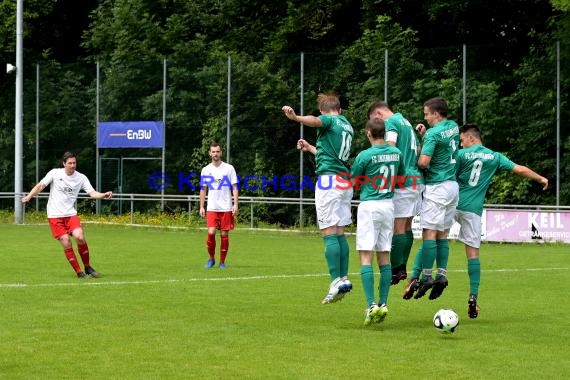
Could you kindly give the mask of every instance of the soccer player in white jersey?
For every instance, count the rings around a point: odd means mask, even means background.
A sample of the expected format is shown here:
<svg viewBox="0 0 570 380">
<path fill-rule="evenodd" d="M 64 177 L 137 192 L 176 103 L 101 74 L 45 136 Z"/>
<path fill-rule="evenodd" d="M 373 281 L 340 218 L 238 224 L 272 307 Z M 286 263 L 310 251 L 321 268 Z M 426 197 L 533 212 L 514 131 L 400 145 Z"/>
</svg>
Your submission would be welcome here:
<svg viewBox="0 0 570 380">
<path fill-rule="evenodd" d="M 238 195 L 239 195 L 237 174 L 234 168 L 231 164 L 221 161 L 222 150 L 219 143 L 214 142 L 210 145 L 209 154 L 211 158 L 211 163 L 204 167 L 201 172 L 200 185 L 200 215 L 202 218 L 206 217 L 207 225 L 207 236 L 206 245 L 209 258 L 205 265 L 208 269 L 214 267 L 215 263 L 216 241 L 216 230 L 220 230 L 221 237 L 219 254 L 220 258 L 219 265 L 220 270 L 226 268 L 225 261 L 228 253 L 229 245 L 229 231 L 234 229 L 234 218 L 238 211 Z M 207 196 L 207 208 L 205 208 L 206 194 Z"/>
<path fill-rule="evenodd" d="M 90 263 L 90 255 L 88 245 L 85 239 L 84 232 L 74 204 L 81 189 L 91 197 L 97 199 L 112 199 L 112 191 L 101 193 L 95 190 L 86 176 L 76 170 L 77 163 L 75 154 L 67 151 L 62 157 L 63 168 L 52 169 L 47 174 L 29 193 L 20 200 L 25 204 L 41 192 L 50 185 L 50 192 L 47 207 L 47 215 L 49 224 L 53 237 L 61 243 L 66 257 L 79 279 L 83 279 L 91 277 L 100 277 L 100 273 L 93 268 Z M 75 254 L 70 236 L 75 239 L 80 257 L 84 266 L 84 270 L 82 270 Z"/>
<path fill-rule="evenodd" d="M 543 190 L 548 189 L 548 179 L 536 173 L 527 167 L 516 164 L 500 153 L 491 150 L 482 145 L 480 130 L 477 125 L 468 123 L 461 127 L 460 134 L 462 149 L 458 151 L 457 160 L 457 179 L 459 186 L 459 201 L 456 213 L 456 219 L 461 226 L 458 239 L 465 244 L 465 249 L 467 260 L 467 269 L 470 285 L 470 291 L 468 301 L 468 314 L 471 319 L 477 318 L 479 313 L 478 298 L 480 279 L 480 266 L 479 251 L 481 239 L 481 219 L 486 193 L 496 172 L 500 170 L 506 170 L 538 182 L 543 186 Z"/>
<path fill-rule="evenodd" d="M 312 152 L 316 157 L 316 173 L 318 177 L 315 189 L 315 200 L 317 220 L 325 246 L 325 256 L 331 280 L 327 294 L 321 303 L 328 304 L 341 300 L 345 294 L 352 289 L 352 285 L 348 278 L 349 256 L 349 245 L 345 235 L 345 226 L 352 224 L 351 213 L 352 187 L 342 188 L 339 183 L 343 180 L 348 181 L 349 172 L 348 164 L 354 132 L 350 123 L 341 113 L 340 101 L 338 95 L 331 93 L 321 93 L 317 99 L 320 113 L 318 117 L 311 115 L 298 116 L 291 106 L 283 106 L 282 110 L 289 119 L 317 129 L 317 139 L 316 146 L 308 145 L 304 139 L 299 140 L 297 147 L 302 150 Z"/>
<path fill-rule="evenodd" d="M 371 145 L 368 149 L 364 150 L 358 154 L 352 166 L 351 177 L 355 189 L 360 191 L 360 202 L 357 213 L 356 247 L 360 257 L 360 272 L 367 308 L 365 314 L 364 325 L 382 322 L 388 314 L 387 304 L 392 276 L 390 256 L 394 226 L 394 188 L 404 186 L 406 170 L 402 152 L 397 148 L 386 143 L 384 139 L 385 131 L 385 122 L 379 118 L 369 119 L 366 125 L 366 133 Z M 375 253 L 379 270 L 379 279 L 378 284 L 379 294 L 378 303 L 375 302 L 375 287 L 373 263 Z"/>
</svg>

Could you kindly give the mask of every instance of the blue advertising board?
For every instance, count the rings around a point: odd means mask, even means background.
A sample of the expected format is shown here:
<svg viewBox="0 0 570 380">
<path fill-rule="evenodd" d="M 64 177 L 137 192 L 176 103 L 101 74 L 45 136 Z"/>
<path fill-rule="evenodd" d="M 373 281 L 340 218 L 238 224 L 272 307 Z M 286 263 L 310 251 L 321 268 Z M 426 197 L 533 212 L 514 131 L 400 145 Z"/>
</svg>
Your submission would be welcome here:
<svg viewBox="0 0 570 380">
<path fill-rule="evenodd" d="M 121 122 L 98 122 L 98 148 L 164 148 L 164 125 L 162 121 L 125 121 Z"/>
</svg>

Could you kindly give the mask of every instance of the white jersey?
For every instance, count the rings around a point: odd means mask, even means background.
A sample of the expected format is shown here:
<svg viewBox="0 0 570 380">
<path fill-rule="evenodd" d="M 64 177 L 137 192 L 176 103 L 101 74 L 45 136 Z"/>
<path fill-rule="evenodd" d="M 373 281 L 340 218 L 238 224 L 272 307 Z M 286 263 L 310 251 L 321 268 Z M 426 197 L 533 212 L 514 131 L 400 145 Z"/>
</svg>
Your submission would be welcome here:
<svg viewBox="0 0 570 380">
<path fill-rule="evenodd" d="M 232 211 L 233 203 L 233 185 L 238 183 L 236 172 L 232 165 L 221 161 L 220 166 L 216 166 L 211 163 L 202 169 L 201 173 L 200 184 L 201 188 L 207 187 L 207 195 L 208 197 L 206 210 L 222 212 Z"/>
<path fill-rule="evenodd" d="M 86 176 L 76 171 L 71 175 L 67 175 L 64 168 L 50 170 L 40 182 L 46 186 L 50 186 L 50 193 L 47 205 L 47 218 L 69 217 L 77 214 L 75 207 L 75 202 L 81 189 L 88 194 L 95 190 Z"/>
</svg>

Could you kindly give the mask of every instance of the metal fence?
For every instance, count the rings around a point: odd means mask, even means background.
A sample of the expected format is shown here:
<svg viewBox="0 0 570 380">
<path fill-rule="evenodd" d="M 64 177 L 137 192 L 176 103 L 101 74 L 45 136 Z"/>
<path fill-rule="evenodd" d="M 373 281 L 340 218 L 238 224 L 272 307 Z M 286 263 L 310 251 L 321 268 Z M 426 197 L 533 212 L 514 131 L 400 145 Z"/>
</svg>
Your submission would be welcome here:
<svg viewBox="0 0 570 380">
<path fill-rule="evenodd" d="M 129 215 L 130 224 L 137 224 L 136 217 L 138 211 L 137 203 L 153 203 L 158 210 L 161 202 L 166 201 L 171 207 L 187 214 L 190 221 L 192 214 L 196 216 L 199 205 L 199 195 L 175 195 L 145 194 L 114 194 L 113 199 L 104 201 L 110 205 L 104 208 L 105 215 L 118 215 L 119 203 L 122 203 L 123 214 Z M 314 207 L 314 198 L 292 198 L 239 196 L 240 212 L 240 218 L 243 223 L 249 223 L 250 228 L 255 228 L 259 220 L 255 206 L 270 204 L 291 206 L 291 211 L 296 212 L 302 207 L 308 206 Z M 484 209 L 489 210 L 503 210 L 549 212 L 570 212 L 570 206 L 540 205 L 518 205 L 496 204 L 485 204 Z M 79 211 L 86 214 L 95 214 L 93 199 L 82 193 L 78 198 L 76 206 Z M 14 193 L 0 192 L 0 203 L 4 207 L 21 198 Z M 44 210 L 50 193 L 43 192 L 36 197 L 41 205 L 39 211 Z M 360 201 L 355 199 L 351 202 L 355 211 Z M 311 225 L 316 226 L 316 220 L 311 220 Z M 549 224 L 548 220 L 544 222 Z"/>
<path fill-rule="evenodd" d="M 138 73 L 147 71 L 152 73 L 145 77 L 145 81 L 153 81 L 147 87 L 152 89 L 152 93 L 137 93 L 138 85 L 136 76 L 130 83 L 117 83 L 110 64 L 102 63 L 65 65 L 50 63 L 36 64 L 33 71 L 26 67 L 25 131 L 28 137 L 24 152 L 27 165 L 22 173 L 15 173 L 15 180 L 34 177 L 36 183 L 44 172 L 52 168 L 54 163 L 50 158 L 61 156 L 60 147 L 46 147 L 41 144 L 45 139 L 42 133 L 45 120 L 59 120 L 56 115 L 76 106 L 66 116 L 75 113 L 76 119 L 62 121 L 62 136 L 67 136 L 67 140 L 73 141 L 74 128 L 91 128 L 95 131 L 98 121 L 106 120 L 114 114 L 119 114 L 121 104 L 111 104 L 105 99 L 109 92 L 120 93 L 125 102 L 139 95 L 147 104 L 143 114 L 137 116 L 141 119 L 168 120 L 174 111 L 173 99 L 177 99 L 176 91 L 184 90 L 169 87 L 181 68 L 166 60 L 137 66 Z M 313 104 L 315 99 L 306 99 L 305 94 L 331 82 L 329 67 L 335 59 L 331 54 L 315 53 L 301 53 L 294 57 L 276 57 L 268 64 L 277 70 L 287 59 L 289 65 L 298 67 L 298 78 L 293 79 L 290 91 L 295 94 L 300 112 L 304 114 L 308 103 Z M 233 163 L 236 149 L 232 144 L 232 130 L 237 126 L 241 131 L 252 127 L 241 123 L 233 113 L 236 100 L 231 97 L 243 96 L 247 78 L 242 73 L 238 77 L 233 70 L 234 60 L 229 56 L 221 60 L 208 74 L 224 80 L 226 88 L 215 88 L 219 92 L 211 102 L 219 102 L 225 98 L 225 104 L 218 106 L 226 109 L 224 125 L 226 161 Z M 466 121 L 473 102 L 469 99 L 468 89 L 472 73 L 480 69 L 481 60 L 474 58 L 486 55 L 481 47 L 458 46 L 439 50 L 441 61 L 432 63 L 435 71 L 441 69 L 441 63 L 452 59 L 460 63 L 460 72 L 456 79 L 462 111 L 461 120 Z M 116 167 L 111 168 L 112 173 L 104 171 L 106 167 L 101 161 L 123 160 L 125 152 L 101 151 L 91 139 L 73 143 L 92 153 L 93 160 L 82 164 L 82 171 L 90 177 L 94 174 L 96 179 L 95 184 L 97 189 L 106 188 L 106 180 L 112 185 L 119 183 L 113 190 L 120 192 L 129 187 L 138 192 L 143 190 L 129 182 L 131 176 L 126 176 L 120 171 L 120 177 L 115 178 Z M 395 95 L 391 84 L 403 78 L 393 78 L 399 58 L 385 49 L 384 60 L 378 64 L 384 67 L 383 74 L 378 80 L 383 85 L 377 85 L 370 97 L 391 101 Z M 560 179 L 560 117 L 552 122 L 557 131 L 556 184 L 556 197 L 558 206 Z M 58 86 L 65 85 L 77 86 L 77 99 L 64 99 L 54 104 L 53 99 L 58 96 Z M 560 94 L 559 57 L 557 57 L 557 77 L 552 79 L 558 91 L 556 104 L 550 106 L 560 110 Z M 408 113 L 411 122 L 423 121 L 420 108 L 415 103 Z M 165 156 L 169 148 L 168 144 L 161 152 L 148 154 L 161 162 L 163 172 Z M 304 194 L 302 190 L 296 200 L 300 204 L 299 219 L 303 223 Z M 299 177 L 302 177 L 307 167 L 303 154 L 299 154 Z M 163 192 L 160 196 L 162 208 L 172 199 Z M 305 133 L 301 124 L 297 135 L 302 138 Z M 44 88 L 43 82 L 51 82 L 51 88 Z M 82 108 L 89 115 L 87 119 L 81 113 Z M 168 138 L 170 124 L 166 123 L 166 133 Z M 157 165 L 150 161 L 138 165 Z M 413 78 L 408 84 L 411 89 Z M 100 204 L 96 203 L 98 213 Z M 253 130 L 247 133 L 255 134 Z"/>
</svg>

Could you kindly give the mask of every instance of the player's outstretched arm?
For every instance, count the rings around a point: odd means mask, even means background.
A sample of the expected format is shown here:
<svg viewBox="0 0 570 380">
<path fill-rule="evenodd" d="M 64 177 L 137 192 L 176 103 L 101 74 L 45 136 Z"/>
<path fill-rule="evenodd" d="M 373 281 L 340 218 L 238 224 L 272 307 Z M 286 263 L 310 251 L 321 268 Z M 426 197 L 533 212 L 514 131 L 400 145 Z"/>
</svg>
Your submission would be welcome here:
<svg viewBox="0 0 570 380">
<path fill-rule="evenodd" d="M 43 191 L 44 190 L 46 186 L 41 182 L 39 182 L 39 183 L 35 185 L 29 193 L 21 198 L 22 203 L 26 203 L 30 200 L 36 195 Z"/>
<path fill-rule="evenodd" d="M 543 185 L 543 190 L 546 190 L 548 187 L 548 179 L 538 174 L 529 168 L 525 166 L 521 165 L 516 165 L 513 169 L 513 173 L 520 175 L 524 177 L 538 182 L 542 185 Z"/>
<path fill-rule="evenodd" d="M 91 198 L 100 199 L 108 199 L 112 198 L 112 192 L 110 191 L 103 193 L 97 191 L 93 191 L 88 194 Z"/>
<path fill-rule="evenodd" d="M 282 106 L 282 110 L 287 118 L 294 121 L 301 123 L 310 127 L 318 127 L 322 126 L 321 120 L 317 117 L 311 115 L 301 116 L 297 115 L 292 107 L 288 106 Z"/>
</svg>

